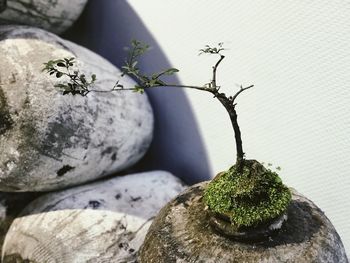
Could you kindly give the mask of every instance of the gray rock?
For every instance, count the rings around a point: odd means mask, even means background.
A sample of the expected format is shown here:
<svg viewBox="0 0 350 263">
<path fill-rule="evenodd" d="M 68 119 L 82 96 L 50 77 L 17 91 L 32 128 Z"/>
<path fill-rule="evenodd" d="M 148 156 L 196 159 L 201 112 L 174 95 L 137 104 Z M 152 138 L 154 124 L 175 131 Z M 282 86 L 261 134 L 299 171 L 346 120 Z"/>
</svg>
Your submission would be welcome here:
<svg viewBox="0 0 350 263">
<path fill-rule="evenodd" d="M 27 205 L 35 198 L 39 195 L 36 193 L 6 193 L 0 192 L 0 256 L 1 254 L 1 250 L 4 239 L 7 232 L 12 222 L 15 218 L 23 209 Z"/>
<path fill-rule="evenodd" d="M 143 263 L 201 262 L 205 263 L 234 262 L 259 262 L 263 263 L 282 262 L 308 263 L 312 262 L 323 263 L 348 263 L 343 245 L 339 236 L 331 223 L 320 209 L 308 199 L 293 190 L 293 200 L 288 210 L 288 219 L 277 234 L 264 241 L 257 243 L 246 243 L 235 241 L 216 233 L 209 225 L 209 216 L 205 209 L 202 194 L 208 182 L 204 182 L 191 187 L 164 207 L 153 221 L 140 252 L 139 261 Z"/>
<path fill-rule="evenodd" d="M 22 24 L 42 28 L 55 33 L 62 33 L 67 29 L 78 19 L 88 0 L 7 0 L 7 5 L 5 0 L 0 0 L 0 25 L 11 24 Z"/>
<path fill-rule="evenodd" d="M 96 54 L 82 47 L 39 29 L 20 26 L 2 26 L 0 30 L 0 175 L 0 191 L 44 191 L 62 188 L 93 180 L 124 169 L 134 164 L 144 155 L 152 140 L 153 126 L 153 114 L 147 96 L 130 91 L 101 93 L 90 92 L 87 97 L 67 95 L 63 95 L 54 86 L 59 80 L 41 71 L 44 61 L 65 57 L 76 57 L 79 70 L 89 76 L 94 72 L 98 79 L 94 90 L 110 90 L 120 75 L 120 71 L 111 64 Z M 122 80 L 125 87 L 132 88 L 135 83 L 127 77 Z"/>
<path fill-rule="evenodd" d="M 18 218 L 14 220 L 6 236 L 3 248 L 3 262 L 41 262 L 55 262 L 66 263 L 91 262 L 95 263 L 104 262 L 134 262 L 138 250 L 141 245 L 153 218 L 164 205 L 183 190 L 184 186 L 177 178 L 166 172 L 158 171 L 145 173 L 133 174 L 58 192 L 45 195 L 37 199 L 27 206 Z"/>
<path fill-rule="evenodd" d="M 7 5 L 7 0 L 0 0 L 0 13 L 4 11 L 6 9 Z"/>
</svg>

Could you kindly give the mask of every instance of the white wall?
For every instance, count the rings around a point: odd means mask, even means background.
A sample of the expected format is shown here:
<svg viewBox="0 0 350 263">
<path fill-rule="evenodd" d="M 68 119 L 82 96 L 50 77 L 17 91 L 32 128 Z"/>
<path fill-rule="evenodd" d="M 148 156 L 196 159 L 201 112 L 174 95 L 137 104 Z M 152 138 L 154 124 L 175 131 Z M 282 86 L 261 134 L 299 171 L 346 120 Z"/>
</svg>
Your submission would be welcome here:
<svg viewBox="0 0 350 263">
<path fill-rule="evenodd" d="M 223 41 L 228 49 L 226 58 L 219 72 L 219 80 L 226 92 L 234 92 L 235 84 L 255 84 L 256 88 L 241 95 L 237 108 L 243 134 L 243 141 L 248 158 L 255 158 L 261 161 L 269 162 L 282 167 L 281 175 L 286 183 L 309 197 L 323 210 L 333 223 L 341 236 L 349 254 L 350 252 L 350 105 L 350 1 L 340 1 L 283 0 L 277 1 L 242 1 L 158 0 L 148 1 L 130 0 L 129 3 L 152 34 L 172 65 L 181 69 L 179 76 L 181 83 L 203 84 L 209 81 L 211 66 L 214 60 L 204 56 L 197 57 L 197 50 L 206 44 L 213 44 Z M 186 91 L 196 117 L 206 146 L 213 175 L 231 165 L 235 154 L 234 142 L 228 119 L 220 105 L 209 96 L 193 91 Z"/>
<path fill-rule="evenodd" d="M 326 213 L 338 231 L 350 255 L 350 199 L 348 193 L 350 186 L 350 2 L 337 0 L 329 1 L 295 0 L 257 1 L 222 0 L 218 1 L 182 0 L 149 0 L 109 1 L 90 0 L 85 23 L 85 44 L 119 66 L 124 53 L 118 53 L 118 49 L 127 44 L 132 37 L 150 42 L 156 48 L 142 61 L 141 66 L 147 70 L 157 70 L 171 65 L 180 69 L 177 81 L 185 84 L 203 84 L 209 81 L 213 57 L 197 56 L 198 50 L 206 44 L 213 44 L 223 41 L 228 49 L 218 76 L 219 82 L 227 93 L 234 92 L 237 84 L 255 84 L 255 88 L 246 92 L 239 97 L 237 108 L 247 157 L 274 164 L 282 167 L 281 176 L 285 182 L 310 198 Z M 165 168 L 190 181 L 204 180 L 231 166 L 235 157 L 233 134 L 225 111 L 211 96 L 194 91 L 185 91 L 185 96 L 174 91 L 161 91 L 150 94 L 158 119 L 153 162 L 155 167 Z M 76 41 L 84 42 L 76 35 Z M 190 112 L 192 107 L 194 117 Z"/>
</svg>

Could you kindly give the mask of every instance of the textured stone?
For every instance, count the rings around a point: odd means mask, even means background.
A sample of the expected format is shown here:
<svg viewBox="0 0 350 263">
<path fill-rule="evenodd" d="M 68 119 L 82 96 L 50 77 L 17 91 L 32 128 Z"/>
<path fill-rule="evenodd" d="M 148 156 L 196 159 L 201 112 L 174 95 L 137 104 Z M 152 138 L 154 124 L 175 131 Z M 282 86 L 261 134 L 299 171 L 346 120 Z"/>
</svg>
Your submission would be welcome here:
<svg viewBox="0 0 350 263">
<path fill-rule="evenodd" d="M 7 232 L 12 222 L 15 218 L 23 209 L 29 203 L 39 194 L 35 193 L 6 193 L 0 192 L 0 256 L 1 254 L 1 250 L 4 239 Z"/>
<path fill-rule="evenodd" d="M 95 72 L 98 79 L 94 89 L 99 90 L 110 90 L 120 75 L 120 71 L 111 64 L 96 54 L 82 47 L 42 30 L 21 26 L 2 26 L 0 30 L 0 175 L 0 191 L 41 191 L 57 189 L 90 181 L 121 170 L 134 164 L 142 157 L 148 148 L 152 139 L 153 125 L 153 114 L 147 96 L 129 91 L 108 93 L 90 92 L 87 97 L 63 95 L 53 85 L 62 80 L 41 71 L 44 61 L 65 57 L 76 57 L 80 71 L 88 76 Z M 135 83 L 126 76 L 122 81 L 125 86 L 131 88 Z"/>
<path fill-rule="evenodd" d="M 7 5 L 7 0 L 0 0 L 0 13 L 4 11 L 6 9 Z"/>
<path fill-rule="evenodd" d="M 7 234 L 3 248 L 4 262 L 25 262 L 12 260 L 29 260 L 27 262 L 55 262 L 66 263 L 91 262 L 95 263 L 102 262 L 134 262 L 138 250 L 154 217 L 163 205 L 185 188 L 177 178 L 166 172 L 159 171 L 147 172 L 119 177 L 104 181 L 45 195 L 37 199 L 27 206 L 18 218 L 14 220 Z"/>
<path fill-rule="evenodd" d="M 191 187 L 164 207 L 153 221 L 140 252 L 139 261 L 143 263 L 201 262 L 205 263 L 234 262 L 259 262 L 263 263 L 282 262 L 308 263 L 312 262 L 323 263 L 348 263 L 343 245 L 339 236 L 331 223 L 320 209 L 308 199 L 293 190 L 293 200 L 287 211 L 288 219 L 277 234 L 264 241 L 257 243 L 246 243 L 235 241 L 216 233 L 209 225 L 209 216 L 205 209 L 202 196 L 207 181 Z"/>
<path fill-rule="evenodd" d="M 0 25 L 9 24 L 22 24 L 42 28 L 55 33 L 62 33 L 74 23 L 80 15 L 88 0 L 7 0 L 7 5 L 5 6 L 6 1 L 0 0 L 0 8 L 2 7 L 4 11 L 0 12 Z"/>
</svg>

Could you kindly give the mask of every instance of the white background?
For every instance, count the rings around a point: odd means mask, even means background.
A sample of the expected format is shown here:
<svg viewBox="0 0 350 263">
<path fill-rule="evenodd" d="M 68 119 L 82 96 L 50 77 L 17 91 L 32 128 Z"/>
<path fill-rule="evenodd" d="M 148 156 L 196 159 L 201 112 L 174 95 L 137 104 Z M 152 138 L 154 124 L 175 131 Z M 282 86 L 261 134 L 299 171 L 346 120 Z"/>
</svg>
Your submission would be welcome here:
<svg viewBox="0 0 350 263">
<path fill-rule="evenodd" d="M 202 85 L 210 81 L 211 67 L 216 58 L 205 56 L 198 57 L 198 49 L 207 44 L 226 43 L 226 58 L 218 72 L 218 80 L 225 92 L 234 94 L 237 84 L 254 84 L 255 88 L 245 92 L 239 98 L 237 107 L 246 157 L 283 167 L 280 174 L 285 183 L 295 188 L 312 200 L 324 211 L 338 231 L 349 254 L 350 250 L 350 202 L 348 194 L 350 187 L 350 1 L 313 1 L 309 0 L 249 1 L 150 0 L 146 1 L 132 0 L 127 1 L 90 1 L 88 14 L 95 17 L 94 24 L 89 25 L 90 36 L 95 34 L 87 45 L 118 65 L 120 60 L 114 60 L 115 48 L 112 44 L 130 41 L 126 37 L 150 40 L 157 45 L 153 51 L 154 57 L 149 57 L 141 64 L 146 69 L 160 69 L 165 66 L 174 66 L 181 70 L 177 78 L 180 83 Z M 194 121 L 190 113 L 177 115 L 173 113 L 187 107 L 178 106 L 169 97 L 162 100 L 153 99 L 155 110 L 160 115 L 160 134 L 167 134 L 170 139 L 161 141 L 163 151 L 159 154 L 175 167 L 168 169 L 175 173 L 186 167 L 179 176 L 185 179 L 195 177 L 195 181 L 204 180 L 229 167 L 234 162 L 235 150 L 233 135 L 228 118 L 222 106 L 209 95 L 194 91 L 184 91 L 194 115 Z M 198 140 L 204 145 L 204 149 L 192 147 L 190 142 Z M 199 135 L 186 133 L 191 125 L 198 130 Z M 167 58 L 167 64 L 156 58 L 161 52 Z"/>
</svg>

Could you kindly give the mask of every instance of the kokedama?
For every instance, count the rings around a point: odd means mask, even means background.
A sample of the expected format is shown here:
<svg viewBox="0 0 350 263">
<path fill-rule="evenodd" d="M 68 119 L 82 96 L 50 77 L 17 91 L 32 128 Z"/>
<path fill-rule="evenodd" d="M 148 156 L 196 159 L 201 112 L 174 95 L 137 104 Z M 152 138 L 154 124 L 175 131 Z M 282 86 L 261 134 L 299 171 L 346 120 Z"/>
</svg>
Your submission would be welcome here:
<svg viewBox="0 0 350 263">
<path fill-rule="evenodd" d="M 232 96 L 228 96 L 220 91 L 220 87 L 217 83 L 217 69 L 225 57 L 222 53 L 224 52 L 223 43 L 219 43 L 217 47 L 206 46 L 200 50 L 200 54 L 209 54 L 218 56 L 218 60 L 213 67 L 211 81 L 205 85 L 199 86 L 166 83 L 162 77 L 178 72 L 177 68 L 171 68 L 148 75 L 141 72 L 138 66 L 138 58 L 148 50 L 149 46 L 141 42 L 133 40 L 128 51 L 128 56 L 123 67 L 122 77 L 127 74 L 137 79 L 138 85 L 131 89 L 127 88 L 118 80 L 111 90 L 93 90 L 94 84 L 97 80 L 96 75 L 86 76 L 80 73 L 75 64 L 75 58 L 67 58 L 48 61 L 43 70 L 50 74 L 62 79 L 62 83 L 55 85 L 65 94 L 86 96 L 91 92 L 114 92 L 131 91 L 143 93 L 146 89 L 161 87 L 185 88 L 194 89 L 211 93 L 225 108 L 230 118 L 235 138 L 237 156 L 234 165 L 226 171 L 220 173 L 213 179 L 204 192 L 204 200 L 211 215 L 211 225 L 221 233 L 234 237 L 242 237 L 241 233 L 250 232 L 263 228 L 268 230 L 263 236 L 268 236 L 269 232 L 279 227 L 286 218 L 285 213 L 291 201 L 291 192 L 283 183 L 277 173 L 265 167 L 256 160 L 247 160 L 243 150 L 241 134 L 237 119 L 236 100 L 241 93 L 253 87 L 253 85 L 245 87 L 241 86 L 239 90 Z M 253 238 L 255 235 L 247 235 Z M 271 224 L 276 226 L 270 228 Z"/>
</svg>

